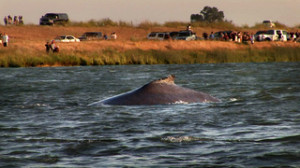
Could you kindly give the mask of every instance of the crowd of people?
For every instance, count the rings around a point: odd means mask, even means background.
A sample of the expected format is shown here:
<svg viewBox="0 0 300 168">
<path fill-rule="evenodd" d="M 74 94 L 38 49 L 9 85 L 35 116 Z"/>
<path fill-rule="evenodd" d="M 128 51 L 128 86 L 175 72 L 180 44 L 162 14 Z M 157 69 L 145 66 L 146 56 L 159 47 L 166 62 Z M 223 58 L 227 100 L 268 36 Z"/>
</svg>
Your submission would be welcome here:
<svg viewBox="0 0 300 168">
<path fill-rule="evenodd" d="M 293 41 L 297 41 L 295 40 L 300 39 L 300 32 L 296 31 L 298 32 L 290 32 L 290 40 Z"/>
<path fill-rule="evenodd" d="M 211 32 L 208 36 L 208 33 L 203 33 L 203 36 L 204 40 L 212 40 L 229 41 L 241 42 L 250 41 L 253 45 L 255 38 L 254 40 L 254 35 L 253 33 L 243 32 L 245 33 L 239 32 L 229 31 L 226 31 L 222 32 L 216 32 L 218 33 Z"/>
<path fill-rule="evenodd" d="M 9 15 L 7 16 L 5 16 L 4 19 L 4 24 L 7 25 L 22 25 L 24 24 L 23 17 L 24 16 L 14 16 L 13 18 Z"/>
<path fill-rule="evenodd" d="M 215 32 L 217 33 L 211 32 L 210 34 L 206 33 L 202 33 L 204 34 L 202 35 L 204 40 L 213 40 L 228 41 L 232 41 L 240 43 L 240 42 L 244 42 L 251 41 L 252 45 L 254 42 L 255 41 L 264 41 L 264 34 L 256 35 L 256 37 L 253 33 L 245 32 L 226 31 L 221 31 L 219 32 Z M 280 32 L 278 32 L 278 36 L 277 40 L 280 41 L 294 41 L 294 42 L 298 39 L 300 39 L 300 34 L 297 30 L 297 32 L 289 32 L 286 37 Z"/>
</svg>

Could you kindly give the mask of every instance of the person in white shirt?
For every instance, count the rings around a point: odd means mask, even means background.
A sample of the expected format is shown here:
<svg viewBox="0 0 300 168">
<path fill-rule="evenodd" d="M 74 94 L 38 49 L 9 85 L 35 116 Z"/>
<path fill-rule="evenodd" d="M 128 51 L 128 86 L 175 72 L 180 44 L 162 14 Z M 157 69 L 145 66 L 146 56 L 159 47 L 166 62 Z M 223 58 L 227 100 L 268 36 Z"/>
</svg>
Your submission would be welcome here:
<svg viewBox="0 0 300 168">
<path fill-rule="evenodd" d="M 5 32 L 4 35 L 2 37 L 2 42 L 4 47 L 7 47 L 8 45 L 9 37 Z"/>
<path fill-rule="evenodd" d="M 111 35 L 111 39 L 115 39 L 113 40 L 117 39 L 117 35 L 114 31 Z"/>
</svg>

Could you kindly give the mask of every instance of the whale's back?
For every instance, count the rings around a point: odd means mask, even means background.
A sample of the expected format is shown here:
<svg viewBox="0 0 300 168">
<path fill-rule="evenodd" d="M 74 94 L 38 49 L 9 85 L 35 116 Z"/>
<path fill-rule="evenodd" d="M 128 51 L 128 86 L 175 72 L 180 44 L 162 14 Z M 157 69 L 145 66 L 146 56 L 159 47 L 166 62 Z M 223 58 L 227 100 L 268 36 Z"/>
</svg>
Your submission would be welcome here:
<svg viewBox="0 0 300 168">
<path fill-rule="evenodd" d="M 168 77 L 153 81 L 145 85 L 138 89 L 119 95 L 104 100 L 99 102 L 100 104 L 113 105 L 148 105 L 165 104 L 188 103 L 213 102 L 219 102 L 220 100 L 211 96 L 208 94 L 190 89 L 181 87 L 174 83 L 175 76 L 173 75 L 168 76 Z"/>
</svg>

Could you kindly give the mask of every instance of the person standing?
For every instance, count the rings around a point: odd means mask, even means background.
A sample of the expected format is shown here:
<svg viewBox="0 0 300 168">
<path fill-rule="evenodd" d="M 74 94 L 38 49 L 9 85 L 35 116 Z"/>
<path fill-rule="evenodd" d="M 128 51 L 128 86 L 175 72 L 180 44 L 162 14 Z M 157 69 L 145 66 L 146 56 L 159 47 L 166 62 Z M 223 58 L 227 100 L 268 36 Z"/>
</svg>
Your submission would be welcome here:
<svg viewBox="0 0 300 168">
<path fill-rule="evenodd" d="M 242 37 L 241 32 L 238 32 L 237 35 L 237 42 L 240 43 L 242 39 Z"/>
<path fill-rule="evenodd" d="M 14 16 L 14 20 L 13 21 L 14 25 L 18 25 L 19 23 L 18 17 L 16 16 Z"/>
<path fill-rule="evenodd" d="M 0 33 L 0 45 L 3 45 L 2 40 L 2 33 Z"/>
<path fill-rule="evenodd" d="M 191 26 L 191 24 L 189 24 L 186 28 L 187 31 L 192 31 Z"/>
<path fill-rule="evenodd" d="M 204 32 L 203 35 L 204 40 L 208 40 L 208 33 Z"/>
<path fill-rule="evenodd" d="M 19 16 L 19 24 L 22 25 L 24 24 L 23 20 L 23 16 Z"/>
<path fill-rule="evenodd" d="M 251 33 L 250 38 L 251 44 L 254 44 L 254 38 L 255 38 L 253 33 Z"/>
<path fill-rule="evenodd" d="M 4 21 L 5 27 L 8 23 L 8 17 L 6 15 L 4 18 Z"/>
<path fill-rule="evenodd" d="M 8 24 L 11 25 L 12 23 L 12 18 L 9 14 L 8 16 Z"/>
<path fill-rule="evenodd" d="M 58 53 L 59 51 L 59 47 L 56 45 L 54 40 L 52 41 L 50 46 L 52 51 L 54 52 L 52 53 Z"/>
<path fill-rule="evenodd" d="M 210 36 L 209 37 L 210 40 L 214 40 L 214 32 L 211 32 Z"/>
<path fill-rule="evenodd" d="M 49 53 L 51 46 L 49 42 L 47 40 L 47 43 L 45 45 L 46 49 L 46 53 Z"/>
<path fill-rule="evenodd" d="M 279 30 L 278 35 L 278 41 L 282 41 L 282 34 Z"/>
<path fill-rule="evenodd" d="M 103 34 L 105 35 L 103 36 L 104 40 L 107 40 L 108 38 L 107 34 Z"/>
<path fill-rule="evenodd" d="M 6 47 L 8 46 L 9 37 L 5 32 L 3 36 L 2 35 L 3 46 Z"/>
<path fill-rule="evenodd" d="M 114 31 L 111 35 L 111 39 L 116 40 L 117 39 L 117 35 Z"/>
</svg>

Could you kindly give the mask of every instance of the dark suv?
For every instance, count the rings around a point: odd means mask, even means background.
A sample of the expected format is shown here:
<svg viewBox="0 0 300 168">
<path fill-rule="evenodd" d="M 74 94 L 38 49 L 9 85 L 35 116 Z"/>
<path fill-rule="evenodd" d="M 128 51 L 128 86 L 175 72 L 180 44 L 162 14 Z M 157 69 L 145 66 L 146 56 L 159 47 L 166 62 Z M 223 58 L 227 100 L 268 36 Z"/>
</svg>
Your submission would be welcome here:
<svg viewBox="0 0 300 168">
<path fill-rule="evenodd" d="M 69 20 L 69 19 L 67 14 L 65 13 L 47 13 L 47 14 L 41 17 L 40 20 L 40 25 L 47 25 L 62 24 L 62 25 L 70 21 Z"/>
<path fill-rule="evenodd" d="M 102 32 L 85 32 L 80 38 L 79 36 L 80 41 L 89 40 L 97 40 L 102 39 L 103 35 L 102 37 Z"/>
</svg>

